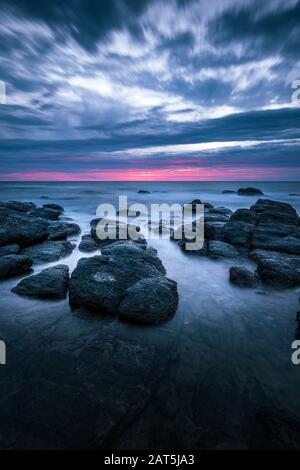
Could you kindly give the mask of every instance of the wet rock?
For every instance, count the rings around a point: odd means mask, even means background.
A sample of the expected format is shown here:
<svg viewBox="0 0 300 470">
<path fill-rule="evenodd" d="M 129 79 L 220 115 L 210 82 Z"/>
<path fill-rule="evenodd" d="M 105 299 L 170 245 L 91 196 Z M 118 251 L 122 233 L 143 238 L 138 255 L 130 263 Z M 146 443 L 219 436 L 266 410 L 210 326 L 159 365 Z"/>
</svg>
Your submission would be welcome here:
<svg viewBox="0 0 300 470">
<path fill-rule="evenodd" d="M 230 222 L 234 221 L 238 221 L 243 222 L 250 224 L 256 224 L 258 221 L 258 217 L 254 212 L 249 209 L 238 209 L 232 214 L 230 218 Z"/>
<path fill-rule="evenodd" d="M 35 203 L 29 202 L 12 201 L 8 201 L 6 202 L 0 202 L 0 209 L 4 209 L 17 212 L 26 213 L 35 209 L 36 207 Z"/>
<path fill-rule="evenodd" d="M 147 278 L 139 281 L 127 289 L 118 309 L 120 318 L 149 324 L 157 324 L 170 319 L 176 311 L 178 303 L 178 299 L 177 286 L 176 282 L 165 277 L 155 277 L 153 278 Z"/>
<path fill-rule="evenodd" d="M 212 240 L 218 240 L 223 241 L 223 231 L 225 226 L 225 222 L 206 222 L 204 225 L 204 229 L 205 239 Z"/>
<path fill-rule="evenodd" d="M 0 247 L 0 257 L 3 256 L 12 254 L 16 254 L 19 253 L 20 249 L 19 245 L 15 244 L 10 244 L 12 245 L 8 245 Z"/>
<path fill-rule="evenodd" d="M 286 288 L 291 288 L 300 285 L 300 270 L 295 268 L 286 262 L 280 259 L 276 260 L 272 259 L 260 259 L 257 264 L 257 272 L 264 283 L 268 284 L 275 287 Z"/>
<path fill-rule="evenodd" d="M 30 271 L 32 264 L 32 260 L 27 256 L 13 254 L 9 255 L 3 256 L 0 259 L 0 278 L 2 279 L 24 274 Z"/>
<path fill-rule="evenodd" d="M 30 215 L 35 218 L 40 218 L 50 220 L 57 220 L 59 217 L 61 213 L 61 211 L 43 207 L 44 208 L 37 208 L 30 212 Z"/>
<path fill-rule="evenodd" d="M 49 223 L 48 230 L 49 234 L 48 236 L 48 240 L 63 240 L 67 238 L 69 236 L 76 235 L 80 233 L 80 228 L 77 224 L 73 223 L 70 223 L 58 221 L 57 222 L 53 222 Z"/>
<path fill-rule="evenodd" d="M 210 240 L 208 246 L 208 253 L 210 257 L 215 259 L 222 258 L 234 258 L 239 256 L 239 253 L 237 249 L 233 246 L 227 243 L 221 241 L 215 240 Z"/>
<path fill-rule="evenodd" d="M 48 204 L 43 204 L 43 208 L 57 210 L 55 211 L 60 211 L 60 213 L 64 212 L 64 208 L 60 205 L 52 203 L 46 203 Z"/>
<path fill-rule="evenodd" d="M 213 207 L 210 211 L 209 209 L 209 214 L 224 215 L 231 216 L 232 212 L 229 208 L 223 207 L 218 207 L 214 208 Z"/>
<path fill-rule="evenodd" d="M 204 209 L 212 209 L 214 207 L 211 203 L 203 201 L 202 201 L 199 199 L 195 199 L 189 203 L 188 204 L 192 206 L 192 211 L 195 212 L 197 208 L 197 206 L 202 204 L 204 205 Z"/>
<path fill-rule="evenodd" d="M 205 239 L 201 248 L 197 249 L 188 249 L 188 243 L 193 243 L 193 240 L 189 240 L 184 237 L 182 239 L 178 241 L 178 245 L 181 249 L 187 253 L 192 255 L 203 256 L 207 256 L 208 254 L 208 240 Z"/>
<path fill-rule="evenodd" d="M 300 421 L 298 417 L 284 409 L 270 405 L 266 405 L 259 408 L 256 413 L 255 421 L 255 425 L 252 438 L 251 447 L 257 449 L 268 449 L 297 450 L 300 448 Z"/>
<path fill-rule="evenodd" d="M 252 187 L 248 187 L 244 188 L 239 188 L 237 192 L 237 194 L 242 195 L 249 196 L 262 195 L 264 194 L 260 189 Z"/>
<path fill-rule="evenodd" d="M 115 242 L 121 239 L 126 240 L 131 238 L 128 231 L 129 227 L 134 227 L 134 224 L 127 224 L 124 222 L 117 220 L 118 221 L 110 220 L 105 220 L 106 227 L 108 234 L 111 229 L 113 236 L 112 238 L 99 239 L 97 231 L 98 223 L 105 219 L 94 219 L 90 222 L 91 228 L 91 236 L 98 245 L 98 246 L 103 247 Z M 143 235 L 138 233 L 140 230 L 140 228 L 136 226 L 137 237 L 134 241 L 140 244 L 146 243 L 145 242 Z"/>
<path fill-rule="evenodd" d="M 99 247 L 98 245 L 92 237 L 88 234 L 82 236 L 81 241 L 79 245 L 79 250 L 85 252 L 91 252 L 96 251 Z"/>
<path fill-rule="evenodd" d="M 29 256 L 35 263 L 39 263 L 50 262 L 56 261 L 71 254 L 73 249 L 73 245 L 68 241 L 45 241 L 45 242 L 32 246 L 23 249 L 22 254 Z"/>
<path fill-rule="evenodd" d="M 94 309 L 102 313 L 116 314 L 120 313 L 119 309 L 121 302 L 125 297 L 128 289 L 140 281 L 149 278 L 156 279 L 160 283 L 165 271 L 154 250 L 144 245 L 140 245 L 130 241 L 121 241 L 104 248 L 102 255 L 81 259 L 72 274 L 70 282 L 70 304 L 77 306 L 83 306 Z M 147 318 L 140 319 L 136 320 L 147 322 Z M 122 309 L 122 315 L 125 315 L 125 306 Z M 151 305 L 149 305 L 149 315 L 151 315 Z"/>
<path fill-rule="evenodd" d="M 138 193 L 141 194 L 151 194 L 151 192 L 147 190 L 139 190 Z"/>
<path fill-rule="evenodd" d="M 266 199 L 258 199 L 256 203 L 251 206 L 250 210 L 254 212 L 258 215 L 258 223 L 268 223 L 279 222 L 285 225 L 298 225 L 298 216 L 296 211 L 290 204 L 272 200 Z"/>
<path fill-rule="evenodd" d="M 232 212 L 230 209 L 223 207 L 220 207 L 216 208 L 212 208 L 205 212 L 204 219 L 205 222 L 228 222 L 229 219 Z"/>
<path fill-rule="evenodd" d="M 24 278 L 18 285 L 11 290 L 14 292 L 23 296 L 33 297 L 43 299 L 61 299 L 66 297 L 69 283 L 69 268 L 65 265 L 59 265 L 42 270 L 40 273 Z"/>
<path fill-rule="evenodd" d="M 235 284 L 241 287 L 249 287 L 253 288 L 258 286 L 259 280 L 258 276 L 253 272 L 248 269 L 243 267 L 234 266 L 232 267 L 231 267 L 229 272 L 230 274 L 230 281 Z"/>
<path fill-rule="evenodd" d="M 225 225 L 223 232 L 224 241 L 225 241 L 233 245 L 238 246 L 249 248 L 251 243 L 252 235 L 254 229 L 254 225 L 252 224 L 237 220 L 233 220 L 229 219 L 231 220 Z"/>
<path fill-rule="evenodd" d="M 270 259 L 274 261 L 282 261 L 287 263 L 292 267 L 296 269 L 300 269 L 300 255 L 295 255 L 282 252 L 273 251 L 269 250 L 257 249 L 253 249 L 255 250 L 250 251 L 249 256 L 256 262 L 260 261 L 258 260 Z"/>
<path fill-rule="evenodd" d="M 34 219 L 26 214 L 16 213 L 18 212 L 5 214 L 0 212 L 0 245 L 4 245 L 17 243 L 21 246 L 25 246 L 31 244 L 36 243 L 44 239 L 48 236 L 48 222 L 43 219 Z"/>
</svg>

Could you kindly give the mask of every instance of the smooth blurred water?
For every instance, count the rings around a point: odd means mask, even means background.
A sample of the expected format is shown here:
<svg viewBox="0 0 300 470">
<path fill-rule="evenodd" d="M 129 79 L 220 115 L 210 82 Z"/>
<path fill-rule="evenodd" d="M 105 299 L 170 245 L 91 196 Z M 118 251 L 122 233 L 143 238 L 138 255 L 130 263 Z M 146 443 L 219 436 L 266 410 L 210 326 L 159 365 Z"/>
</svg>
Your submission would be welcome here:
<svg viewBox="0 0 300 470">
<path fill-rule="evenodd" d="M 166 267 L 168 276 L 177 281 L 180 301 L 177 313 L 170 322 L 156 327 L 127 324 L 110 317 L 103 317 L 83 311 L 71 311 L 67 300 L 51 302 L 22 298 L 9 291 L 21 278 L 4 281 L 0 286 L 0 337 L 7 342 L 7 365 L 0 368 L 1 385 L 0 412 L 0 444 L 4 447 L 24 448 L 57 447 L 165 448 L 199 448 L 248 447 L 253 437 L 256 408 L 266 403 L 282 407 L 300 416 L 300 368 L 291 363 L 291 344 L 295 337 L 295 316 L 299 306 L 297 289 L 283 291 L 270 289 L 240 289 L 228 283 L 228 268 L 235 264 L 251 265 L 251 261 L 216 261 L 183 253 L 174 242 L 167 240 L 151 240 Z M 64 217 L 70 217 L 81 226 L 82 234 L 89 231 L 89 221 L 94 217 L 97 206 L 103 202 L 116 203 L 119 195 L 127 195 L 129 202 L 186 203 L 196 198 L 235 210 L 253 204 L 258 198 L 221 193 L 223 189 L 237 189 L 254 183 L 21 183 L 0 183 L 0 200 L 32 201 L 39 205 L 49 202 L 61 204 L 65 209 Z M 300 213 L 300 183 L 259 182 L 254 185 L 264 191 L 265 197 L 291 203 Z M 87 255 L 79 252 L 77 246 L 70 256 L 60 261 L 74 269 L 79 258 Z M 152 194 L 137 194 L 140 189 L 150 190 Z M 35 266 L 35 273 L 49 265 Z M 78 245 L 81 236 L 71 238 Z"/>
</svg>

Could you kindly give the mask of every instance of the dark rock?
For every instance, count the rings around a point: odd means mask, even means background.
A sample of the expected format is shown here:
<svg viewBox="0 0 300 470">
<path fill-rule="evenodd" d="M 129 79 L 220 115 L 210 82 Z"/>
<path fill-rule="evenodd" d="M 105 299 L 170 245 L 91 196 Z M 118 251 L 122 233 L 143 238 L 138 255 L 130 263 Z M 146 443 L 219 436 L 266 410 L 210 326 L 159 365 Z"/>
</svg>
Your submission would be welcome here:
<svg viewBox="0 0 300 470">
<path fill-rule="evenodd" d="M 19 245 L 15 244 L 10 244 L 12 245 L 8 245 L 0 247 L 0 256 L 4 256 L 12 254 L 16 254 L 19 253 L 20 249 Z"/>
<path fill-rule="evenodd" d="M 296 315 L 296 320 L 300 325 L 300 311 L 298 311 Z"/>
<path fill-rule="evenodd" d="M 118 221 L 107 220 L 107 229 L 109 229 L 109 224 L 115 225 L 116 227 L 116 233 L 115 231 L 116 238 L 114 239 L 111 238 L 101 239 L 98 237 L 97 230 L 98 223 L 104 219 L 93 219 L 90 224 L 91 224 L 91 236 L 97 244 L 101 247 L 106 246 L 119 240 L 124 234 L 126 239 L 130 239 L 128 229 L 128 228 L 134 224 L 127 224 L 124 222 L 117 220 Z M 143 244 L 145 241 L 142 234 L 134 241 L 137 243 Z M 139 232 L 140 228 L 138 226 L 136 232 Z"/>
<path fill-rule="evenodd" d="M 250 257 L 256 262 L 260 261 L 258 260 L 270 259 L 274 261 L 282 261 L 287 263 L 292 267 L 295 269 L 300 269 L 300 255 L 295 255 L 282 252 L 273 251 L 269 250 L 257 249 L 253 249 L 249 254 Z"/>
<path fill-rule="evenodd" d="M 275 287 L 290 288 L 300 285 L 300 270 L 296 269 L 283 260 L 265 259 L 260 259 L 257 264 L 257 271 L 260 277 L 264 283 L 271 285 Z"/>
<path fill-rule="evenodd" d="M 61 213 L 61 211 L 42 207 L 44 208 L 37 208 L 30 212 L 30 215 L 35 218 L 40 218 L 50 220 L 57 220 L 59 217 Z"/>
<path fill-rule="evenodd" d="M 176 282 L 165 277 L 160 277 L 148 278 L 140 280 L 126 290 L 125 295 L 120 304 L 118 310 L 121 318 L 127 320 L 140 322 L 150 324 L 157 324 L 170 319 L 174 314 L 177 308 L 178 300 L 177 286 Z"/>
<path fill-rule="evenodd" d="M 256 413 L 255 425 L 251 442 L 251 447 L 257 449 L 265 449 L 298 450 L 300 447 L 300 420 L 297 416 L 284 409 L 270 405 L 266 405 L 259 408 Z"/>
<path fill-rule="evenodd" d="M 226 189 L 221 192 L 224 194 L 236 194 L 236 191 L 232 190 L 226 190 Z"/>
<path fill-rule="evenodd" d="M 188 239 L 184 237 L 182 239 L 178 241 L 178 245 L 182 250 L 187 252 L 188 254 L 200 256 L 207 256 L 208 254 L 208 240 L 204 239 L 203 244 L 203 246 L 199 249 L 198 250 L 192 249 L 194 250 L 187 249 L 187 243 L 192 243 L 195 241 L 191 240 Z"/>
<path fill-rule="evenodd" d="M 48 240 L 61 240 L 65 239 L 69 236 L 76 235 L 80 233 L 80 228 L 77 224 L 58 221 L 53 222 L 49 223 L 48 230 L 49 234 L 48 236 Z"/>
<path fill-rule="evenodd" d="M 26 214 L 23 214 L 15 212 L 6 214 L 0 213 L 0 245 L 4 245 L 16 243 L 22 246 L 24 246 L 35 243 L 44 239 L 48 236 L 48 222 L 43 219 L 36 219 L 32 220 L 32 218 Z"/>
<path fill-rule="evenodd" d="M 230 268 L 230 281 L 235 284 L 241 287 L 257 287 L 258 283 L 259 283 L 259 279 L 257 275 L 248 269 L 243 267 L 234 266 Z"/>
<path fill-rule="evenodd" d="M 192 206 L 192 210 L 193 212 L 196 211 L 197 207 L 197 205 L 201 205 L 202 204 L 204 205 L 204 209 L 212 209 L 214 207 L 211 203 L 203 201 L 202 201 L 199 199 L 194 199 L 192 202 L 188 203 L 188 204 Z"/>
<path fill-rule="evenodd" d="M 151 192 L 147 190 L 139 190 L 138 193 L 141 194 L 150 194 Z"/>
<path fill-rule="evenodd" d="M 224 241 L 236 246 L 250 247 L 252 235 L 254 229 L 254 225 L 242 221 L 236 220 L 230 220 L 225 226 L 223 232 Z"/>
<path fill-rule="evenodd" d="M 298 216 L 296 211 L 290 204 L 272 200 L 266 199 L 258 199 L 256 203 L 249 209 L 259 215 L 266 213 L 271 215 L 271 223 L 274 219 L 273 218 L 276 214 L 279 219 L 286 224 L 290 223 L 294 224 L 297 223 Z M 287 220 L 287 219 L 290 219 L 288 223 Z"/>
<path fill-rule="evenodd" d="M 32 260 L 27 256 L 11 254 L 11 255 L 2 256 L 0 259 L 0 278 L 2 279 L 19 275 L 24 274 L 30 271 L 32 264 Z"/>
<path fill-rule="evenodd" d="M 23 213 L 26 213 L 35 209 L 36 207 L 37 206 L 33 203 L 29 202 L 11 201 L 7 201 L 9 202 L 0 202 L 0 208 Z"/>
<path fill-rule="evenodd" d="M 238 209 L 232 214 L 230 218 L 230 222 L 235 221 L 239 221 L 251 224 L 255 224 L 258 222 L 258 218 L 256 214 L 252 211 L 248 209 Z"/>
<path fill-rule="evenodd" d="M 234 258 L 239 256 L 239 253 L 237 249 L 233 246 L 227 243 L 221 241 L 215 240 L 210 240 L 208 246 L 208 253 L 210 257 L 215 259 L 222 258 Z"/>
<path fill-rule="evenodd" d="M 225 222 L 206 222 L 204 225 L 204 229 L 205 239 L 212 240 L 218 240 L 223 241 L 223 231 L 225 226 Z"/>
<path fill-rule="evenodd" d="M 259 195 L 263 195 L 264 193 L 259 189 L 252 187 L 247 187 L 245 188 L 239 188 L 237 192 L 237 194 L 241 195 L 252 196 Z"/>
<path fill-rule="evenodd" d="M 99 246 L 91 236 L 92 235 L 87 234 L 82 236 L 81 241 L 79 245 L 79 250 L 85 252 L 91 252 L 96 251 L 99 247 Z"/>
<path fill-rule="evenodd" d="M 44 299 L 61 299 L 66 297 L 69 283 L 69 268 L 65 265 L 59 265 L 42 270 L 40 273 L 25 278 L 15 287 L 11 290 L 14 292 L 24 296 L 33 297 Z"/>
<path fill-rule="evenodd" d="M 218 207 L 214 208 L 213 207 L 210 211 L 209 209 L 209 214 L 221 215 L 225 215 L 229 217 L 232 213 L 232 212 L 229 208 L 223 207 Z"/>
<path fill-rule="evenodd" d="M 43 208 L 50 209 L 52 209 L 60 212 L 60 213 L 64 212 L 64 208 L 60 205 L 52 203 L 46 203 L 48 204 L 43 204 Z"/>
<path fill-rule="evenodd" d="M 68 241 L 45 241 L 45 242 L 32 246 L 23 249 L 21 253 L 28 256 L 36 263 L 51 262 L 59 260 L 59 259 L 67 256 L 71 253 L 73 249 L 73 245 Z"/>
</svg>

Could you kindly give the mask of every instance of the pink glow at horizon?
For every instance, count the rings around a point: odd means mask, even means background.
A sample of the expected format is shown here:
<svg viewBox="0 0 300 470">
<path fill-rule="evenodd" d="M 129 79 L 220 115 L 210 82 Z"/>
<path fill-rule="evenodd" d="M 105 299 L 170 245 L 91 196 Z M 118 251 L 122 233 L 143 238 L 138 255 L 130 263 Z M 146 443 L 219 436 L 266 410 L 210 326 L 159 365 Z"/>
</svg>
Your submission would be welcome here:
<svg viewBox="0 0 300 470">
<path fill-rule="evenodd" d="M 296 176 L 295 174 L 291 175 L 288 169 L 283 167 L 271 168 L 252 167 L 234 168 L 235 167 L 201 168 L 182 167 L 177 169 L 172 168 L 164 169 L 159 168 L 139 170 L 135 169 L 121 170 L 102 170 L 96 169 L 78 173 L 74 172 L 53 171 L 21 172 L 8 173 L 0 175 L 0 181 L 58 181 L 62 182 L 73 181 L 215 181 L 266 180 L 276 180 L 285 178 L 290 179 Z"/>
</svg>

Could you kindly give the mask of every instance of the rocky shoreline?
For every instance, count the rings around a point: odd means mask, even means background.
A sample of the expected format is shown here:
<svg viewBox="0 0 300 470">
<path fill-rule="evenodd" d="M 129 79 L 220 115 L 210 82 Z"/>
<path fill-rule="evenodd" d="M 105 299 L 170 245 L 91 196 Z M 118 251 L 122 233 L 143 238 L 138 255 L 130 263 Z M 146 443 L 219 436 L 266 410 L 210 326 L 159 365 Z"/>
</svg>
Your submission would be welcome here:
<svg viewBox="0 0 300 470">
<path fill-rule="evenodd" d="M 168 320 L 175 314 L 178 303 L 177 283 L 166 277 L 166 271 L 154 248 L 150 247 L 142 235 L 136 240 L 98 240 L 96 229 L 99 219 L 92 219 L 90 233 L 82 235 L 78 250 L 89 254 L 101 249 L 101 254 L 80 259 L 69 280 L 69 268 L 64 265 L 58 265 L 42 270 L 39 274 L 29 275 L 12 289 L 16 294 L 43 299 L 56 299 L 65 298 L 69 289 L 69 300 L 72 307 L 83 307 L 131 321 L 154 324 Z M 248 209 L 239 209 L 234 212 L 225 207 L 215 207 L 210 203 L 195 199 L 191 203 L 194 208 L 199 203 L 204 203 L 204 245 L 199 251 L 185 251 L 189 256 L 206 256 L 214 260 L 223 259 L 235 259 L 235 264 L 229 268 L 229 281 L 239 287 L 256 288 L 262 285 L 283 289 L 300 286 L 300 220 L 296 211 L 290 204 L 260 198 Z M 58 204 L 48 204 L 38 207 L 30 202 L 10 201 L 0 203 L 0 279 L 29 274 L 33 265 L 58 261 L 71 254 L 75 246 L 67 237 L 80 234 L 80 226 L 62 219 L 64 209 Z M 236 193 L 244 195 L 262 193 L 254 188 L 242 188 Z M 256 271 L 243 266 L 246 259 L 256 262 Z M 190 239 L 184 237 L 176 242 L 183 251 Z M 123 222 L 119 221 L 117 227 L 117 238 Z"/>
</svg>

